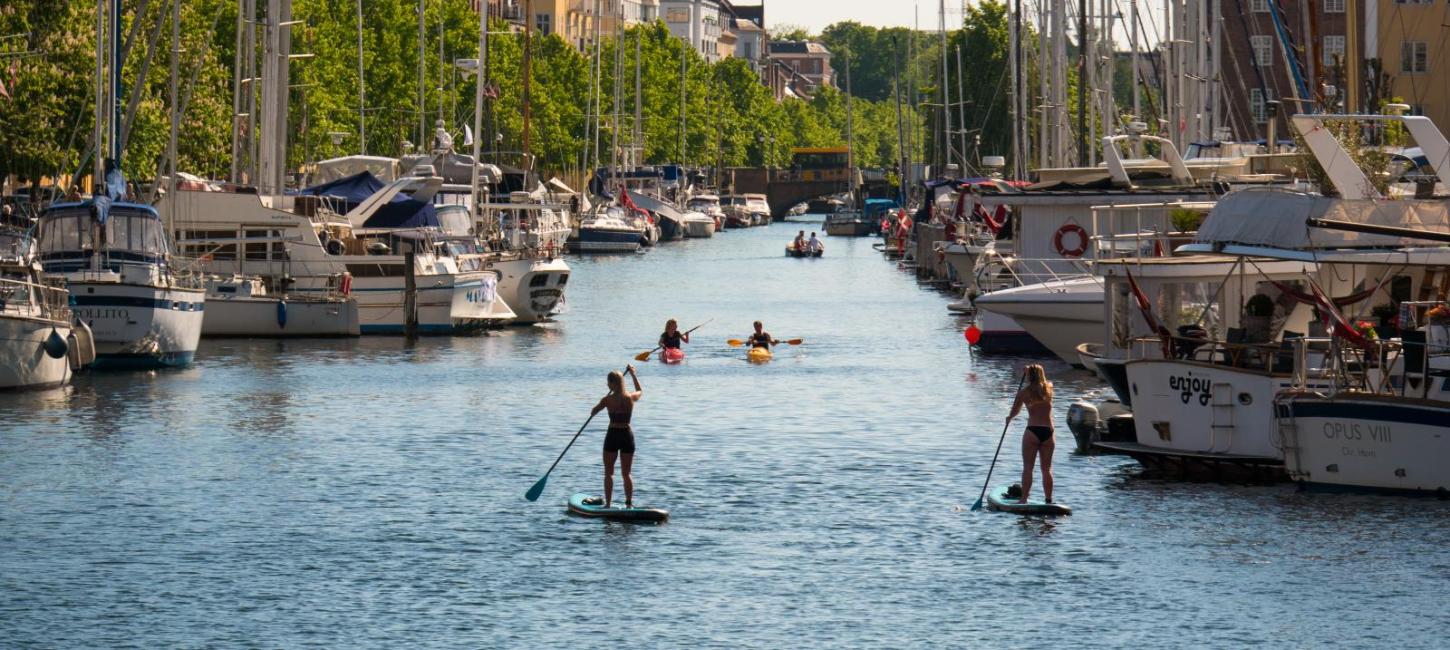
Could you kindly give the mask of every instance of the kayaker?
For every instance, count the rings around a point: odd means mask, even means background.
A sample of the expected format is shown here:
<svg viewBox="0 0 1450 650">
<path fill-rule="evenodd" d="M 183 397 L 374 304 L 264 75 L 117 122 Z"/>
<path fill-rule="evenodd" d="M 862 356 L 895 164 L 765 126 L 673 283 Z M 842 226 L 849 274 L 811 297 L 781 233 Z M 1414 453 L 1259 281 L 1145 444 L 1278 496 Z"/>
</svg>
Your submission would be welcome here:
<svg viewBox="0 0 1450 650">
<path fill-rule="evenodd" d="M 754 332 L 748 339 L 749 344 L 754 348 L 761 348 L 770 349 L 770 347 L 779 343 L 779 341 L 773 339 L 771 335 L 763 330 L 763 324 L 759 321 L 753 322 Z"/>
<path fill-rule="evenodd" d="M 1026 504 L 1030 493 L 1034 464 L 1040 455 L 1043 489 L 1046 502 L 1052 503 L 1053 489 L 1052 458 L 1055 447 L 1054 430 L 1051 417 L 1053 390 L 1052 384 L 1046 379 L 1044 368 L 1036 363 L 1025 367 L 1026 383 L 1017 393 L 1011 411 L 1006 419 L 1010 423 L 1025 405 L 1028 412 L 1028 423 L 1022 441 L 1023 467 L 1020 503 Z"/>
<path fill-rule="evenodd" d="M 677 323 L 676 319 L 669 319 L 665 326 L 665 331 L 660 335 L 659 342 L 660 347 L 666 349 L 679 349 L 682 343 L 689 343 L 689 334 L 680 332 Z"/>
<path fill-rule="evenodd" d="M 807 243 L 807 248 L 810 253 L 814 255 L 823 252 L 824 248 L 823 242 L 818 238 L 816 233 L 812 232 Z"/>
<path fill-rule="evenodd" d="M 806 252 L 806 246 L 805 233 L 802 229 L 792 243 L 792 247 L 797 252 Z"/>
<path fill-rule="evenodd" d="M 603 442 L 604 488 L 605 508 L 609 507 L 612 501 L 614 464 L 617 456 L 621 464 L 621 474 L 626 497 L 626 507 L 632 507 L 632 494 L 633 490 L 631 474 L 632 461 L 635 451 L 635 442 L 631 426 L 633 407 L 642 395 L 642 388 L 633 365 L 629 365 L 625 371 L 633 379 L 634 391 L 625 391 L 623 374 L 612 370 L 606 378 L 610 392 L 591 410 L 591 416 L 602 410 L 608 410 L 610 422 Z"/>
</svg>

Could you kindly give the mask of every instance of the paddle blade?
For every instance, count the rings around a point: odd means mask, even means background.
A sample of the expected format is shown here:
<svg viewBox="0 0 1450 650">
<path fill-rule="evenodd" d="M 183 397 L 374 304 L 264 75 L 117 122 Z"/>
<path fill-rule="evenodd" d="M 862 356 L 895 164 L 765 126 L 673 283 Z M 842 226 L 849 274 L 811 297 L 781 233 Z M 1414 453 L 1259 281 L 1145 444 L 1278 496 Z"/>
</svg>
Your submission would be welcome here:
<svg viewBox="0 0 1450 650">
<path fill-rule="evenodd" d="M 528 501 L 537 501 L 544 489 L 547 482 L 548 476 L 546 475 L 542 477 L 527 491 L 525 496 Z"/>
<path fill-rule="evenodd" d="M 647 351 L 639 354 L 634 357 L 634 360 L 642 362 L 648 361 L 653 351 Z"/>
<path fill-rule="evenodd" d="M 791 339 L 784 341 L 786 344 L 794 346 L 799 345 L 803 343 L 803 338 L 797 338 L 795 339 Z"/>
<path fill-rule="evenodd" d="M 983 502 L 980 497 L 972 506 L 970 509 L 972 511 L 977 511 L 981 510 L 983 506 Z"/>
<path fill-rule="evenodd" d="M 737 339 L 727 339 L 727 344 L 732 347 L 739 347 L 744 344 L 744 341 Z"/>
</svg>

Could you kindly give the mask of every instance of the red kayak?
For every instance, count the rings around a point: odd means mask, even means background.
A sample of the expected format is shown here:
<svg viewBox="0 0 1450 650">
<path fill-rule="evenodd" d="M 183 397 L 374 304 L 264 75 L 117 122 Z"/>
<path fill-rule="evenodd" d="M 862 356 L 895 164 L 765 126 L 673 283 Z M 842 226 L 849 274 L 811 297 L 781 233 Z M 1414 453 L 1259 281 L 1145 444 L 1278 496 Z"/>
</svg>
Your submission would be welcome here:
<svg viewBox="0 0 1450 650">
<path fill-rule="evenodd" d="M 681 363 L 685 359 L 685 354 L 681 348 L 663 348 L 661 355 L 661 359 L 664 363 L 671 364 Z"/>
</svg>

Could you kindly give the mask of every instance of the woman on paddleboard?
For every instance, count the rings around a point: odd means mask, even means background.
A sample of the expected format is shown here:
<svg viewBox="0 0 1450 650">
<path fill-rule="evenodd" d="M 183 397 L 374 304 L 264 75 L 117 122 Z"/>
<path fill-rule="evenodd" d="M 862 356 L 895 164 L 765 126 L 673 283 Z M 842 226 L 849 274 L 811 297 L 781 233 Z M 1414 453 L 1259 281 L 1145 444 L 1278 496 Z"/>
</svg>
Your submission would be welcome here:
<svg viewBox="0 0 1450 650">
<path fill-rule="evenodd" d="M 665 330 L 661 335 L 658 342 L 660 347 L 666 350 L 673 349 L 678 351 L 681 347 L 681 343 L 689 343 L 689 333 L 683 333 L 679 331 L 676 319 L 669 319 L 665 325 Z"/>
<path fill-rule="evenodd" d="M 604 500 L 607 509 L 612 501 L 614 464 L 617 456 L 621 463 L 621 472 L 626 498 L 626 507 L 632 507 L 632 487 L 631 470 L 635 446 L 631 425 L 633 407 L 642 395 L 642 388 L 633 365 L 629 365 L 625 371 L 633 379 L 634 391 L 625 391 L 623 375 L 616 371 L 610 372 L 606 379 L 610 392 L 591 410 L 591 416 L 607 408 L 610 421 L 603 445 L 604 479 Z"/>
<path fill-rule="evenodd" d="M 1025 405 L 1028 412 L 1028 423 L 1022 442 L 1023 466 L 1020 503 L 1024 504 L 1028 502 L 1033 474 L 1033 467 L 1040 454 L 1044 496 L 1047 503 L 1052 503 L 1053 489 L 1052 458 L 1055 447 L 1054 432 L 1051 418 L 1053 389 L 1052 385 L 1046 378 L 1042 365 L 1033 364 L 1025 368 L 1026 384 L 1018 391 L 1010 413 L 1006 419 L 1010 423 Z"/>
</svg>

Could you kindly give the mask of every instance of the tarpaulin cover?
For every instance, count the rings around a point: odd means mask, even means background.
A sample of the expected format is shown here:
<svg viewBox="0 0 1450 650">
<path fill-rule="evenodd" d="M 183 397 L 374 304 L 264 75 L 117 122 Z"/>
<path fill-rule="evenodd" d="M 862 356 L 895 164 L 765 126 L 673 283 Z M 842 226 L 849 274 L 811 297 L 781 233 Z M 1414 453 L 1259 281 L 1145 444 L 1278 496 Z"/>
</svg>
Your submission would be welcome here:
<svg viewBox="0 0 1450 650">
<path fill-rule="evenodd" d="M 334 201 L 339 212 L 346 213 L 386 186 L 370 172 L 364 171 L 354 175 L 299 190 L 298 195 L 323 197 Z M 400 193 L 365 221 L 363 228 L 409 228 L 439 226 L 435 208 L 430 204 L 412 199 Z"/>
<path fill-rule="evenodd" d="M 1306 226 L 1306 219 L 1313 217 L 1360 224 L 1390 226 L 1450 234 L 1450 211 L 1442 200 L 1347 200 L 1279 189 L 1254 189 L 1236 190 L 1219 200 L 1199 229 L 1194 243 L 1202 244 L 1232 244 L 1294 250 L 1349 248 L 1377 248 L 1415 246 L 1418 241 L 1394 236 L 1370 234 Z"/>
</svg>

